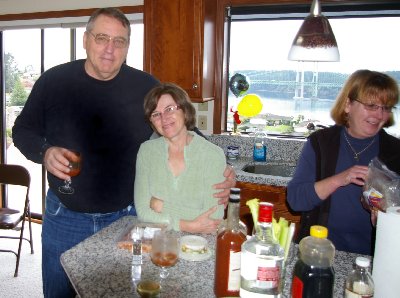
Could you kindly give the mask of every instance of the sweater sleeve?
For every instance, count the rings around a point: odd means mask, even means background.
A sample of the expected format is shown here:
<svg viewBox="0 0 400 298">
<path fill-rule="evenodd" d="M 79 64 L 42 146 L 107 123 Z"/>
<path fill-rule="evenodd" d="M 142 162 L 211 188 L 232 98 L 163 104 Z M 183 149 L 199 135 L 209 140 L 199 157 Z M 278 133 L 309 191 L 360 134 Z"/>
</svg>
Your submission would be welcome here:
<svg viewBox="0 0 400 298">
<path fill-rule="evenodd" d="M 214 193 L 220 191 L 213 188 L 212 186 L 225 180 L 223 174 L 226 167 L 226 158 L 224 153 L 221 148 L 217 148 L 214 153 L 209 155 L 209 157 L 206 162 L 206 169 L 203 174 L 202 180 L 204 181 L 204 207 L 203 212 L 205 212 L 214 206 L 218 206 L 217 211 L 211 215 L 211 218 L 216 219 L 222 219 L 224 214 L 224 205 L 218 204 L 218 199 L 213 197 Z"/>
<path fill-rule="evenodd" d="M 151 180 L 150 182 L 149 163 L 150 161 L 146 160 L 146 157 L 144 145 L 142 144 L 139 149 L 138 155 L 137 155 L 135 180 L 134 185 L 134 201 L 135 207 L 139 220 L 145 222 L 149 222 L 164 223 L 171 224 L 171 220 L 169 215 L 164 213 L 160 213 L 153 211 L 150 207 L 150 198 L 151 200 L 150 186 Z"/>
<path fill-rule="evenodd" d="M 51 146 L 47 141 L 45 135 L 45 126 L 44 122 L 45 116 L 45 100 L 44 100 L 46 85 L 46 76 L 42 75 L 35 84 L 22 111 L 15 121 L 12 131 L 13 141 L 15 145 L 21 152 L 21 153 L 34 162 L 42 164 L 45 151 Z"/>
<path fill-rule="evenodd" d="M 316 181 L 316 160 L 315 153 L 310 141 L 308 140 L 305 144 L 298 162 L 295 173 L 292 180 L 288 183 L 287 190 L 287 200 L 291 208 L 295 211 L 308 211 L 319 205 L 323 202 L 316 193 L 314 185 Z"/>
</svg>

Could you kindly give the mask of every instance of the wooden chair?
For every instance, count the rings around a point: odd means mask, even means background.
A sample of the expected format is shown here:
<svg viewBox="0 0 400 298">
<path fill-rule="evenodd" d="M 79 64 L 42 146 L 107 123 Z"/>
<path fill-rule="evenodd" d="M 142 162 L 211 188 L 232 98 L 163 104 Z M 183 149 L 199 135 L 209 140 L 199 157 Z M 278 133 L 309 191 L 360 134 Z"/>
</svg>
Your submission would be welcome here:
<svg viewBox="0 0 400 298">
<path fill-rule="evenodd" d="M 29 197 L 30 179 L 30 174 L 24 167 L 17 165 L 0 164 L 0 184 L 5 185 L 17 185 L 26 187 L 26 191 L 24 209 L 22 210 L 18 210 L 7 208 L 0 208 L 0 229 L 7 230 L 14 230 L 19 232 L 19 237 L 15 236 L 0 236 L 0 238 L 19 239 L 18 253 L 12 250 L 6 250 L 0 249 L 0 252 L 10 252 L 15 254 L 17 258 L 14 277 L 18 277 L 18 272 L 20 257 L 22 242 L 23 239 L 30 243 L 31 250 L 31 254 L 34 254 L 32 237 L 31 218 Z M 23 234 L 26 220 L 28 220 L 30 237 L 30 239 L 24 238 Z M 22 223 L 20 227 L 18 225 Z"/>
</svg>

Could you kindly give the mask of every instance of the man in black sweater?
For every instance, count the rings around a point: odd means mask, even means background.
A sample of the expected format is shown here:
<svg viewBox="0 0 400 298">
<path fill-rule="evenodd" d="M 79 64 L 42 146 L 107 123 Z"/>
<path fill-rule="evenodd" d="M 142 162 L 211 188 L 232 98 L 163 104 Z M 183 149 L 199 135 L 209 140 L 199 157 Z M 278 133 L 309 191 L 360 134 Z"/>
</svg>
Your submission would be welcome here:
<svg viewBox="0 0 400 298">
<path fill-rule="evenodd" d="M 65 251 L 114 221 L 125 215 L 136 215 L 133 203 L 133 192 L 136 157 L 140 144 L 150 137 L 152 130 L 144 121 L 143 100 L 148 91 L 157 84 L 158 80 L 146 73 L 132 68 L 125 64 L 130 38 L 130 24 L 124 14 L 117 9 L 106 8 L 97 10 L 90 18 L 84 34 L 83 44 L 87 54 L 87 59 L 74 61 L 54 67 L 43 73 L 35 84 L 23 110 L 15 122 L 13 129 L 13 140 L 17 148 L 29 159 L 35 162 L 44 164 L 48 174 L 49 190 L 47 194 L 42 234 L 42 272 L 44 297 L 74 297 L 74 292 L 60 264 L 60 255 Z M 82 155 L 82 168 L 79 175 L 71 178 L 68 158 L 76 150 Z M 234 172 L 226 171 L 225 175 L 231 177 L 217 186 L 223 190 L 217 197 L 225 199 L 234 183 Z M 65 180 L 72 180 L 73 193 L 63 193 L 60 189 Z"/>
</svg>

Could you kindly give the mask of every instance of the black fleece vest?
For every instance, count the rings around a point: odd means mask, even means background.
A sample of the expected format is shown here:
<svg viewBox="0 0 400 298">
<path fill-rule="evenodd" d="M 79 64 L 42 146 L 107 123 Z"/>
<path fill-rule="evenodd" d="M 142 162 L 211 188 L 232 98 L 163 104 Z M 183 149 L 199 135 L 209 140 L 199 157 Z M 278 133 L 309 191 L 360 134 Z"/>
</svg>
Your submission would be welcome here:
<svg viewBox="0 0 400 298">
<path fill-rule="evenodd" d="M 314 132 L 309 138 L 316 155 L 316 181 L 322 180 L 335 174 L 336 164 L 337 164 L 340 142 L 340 135 L 342 127 L 336 125 L 325 129 Z M 383 129 L 379 133 L 380 141 L 378 158 L 391 170 L 400 174 L 400 140 L 391 135 L 387 134 Z M 296 240 L 297 244 L 302 238 L 309 236 L 310 227 L 313 225 L 320 225 L 327 226 L 328 222 L 331 196 L 329 197 L 321 203 L 322 204 L 309 211 L 303 212 L 301 216 L 300 228 L 297 234 Z"/>
</svg>

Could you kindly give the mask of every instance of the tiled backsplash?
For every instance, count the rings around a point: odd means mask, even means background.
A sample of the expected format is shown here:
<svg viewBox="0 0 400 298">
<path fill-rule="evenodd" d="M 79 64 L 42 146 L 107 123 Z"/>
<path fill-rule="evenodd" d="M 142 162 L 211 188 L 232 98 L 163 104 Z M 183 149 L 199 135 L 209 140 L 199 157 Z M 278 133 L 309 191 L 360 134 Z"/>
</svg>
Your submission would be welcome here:
<svg viewBox="0 0 400 298">
<path fill-rule="evenodd" d="M 267 160 L 278 161 L 284 161 L 288 163 L 296 163 L 300 155 L 302 149 L 306 139 L 287 139 L 272 137 L 266 137 L 265 140 L 267 148 Z M 215 135 L 206 136 L 211 142 L 217 145 L 223 149 L 226 155 L 227 146 L 232 145 L 239 146 L 239 150 L 240 156 L 252 157 L 253 152 L 253 148 L 254 138 L 247 136 Z"/>
</svg>

